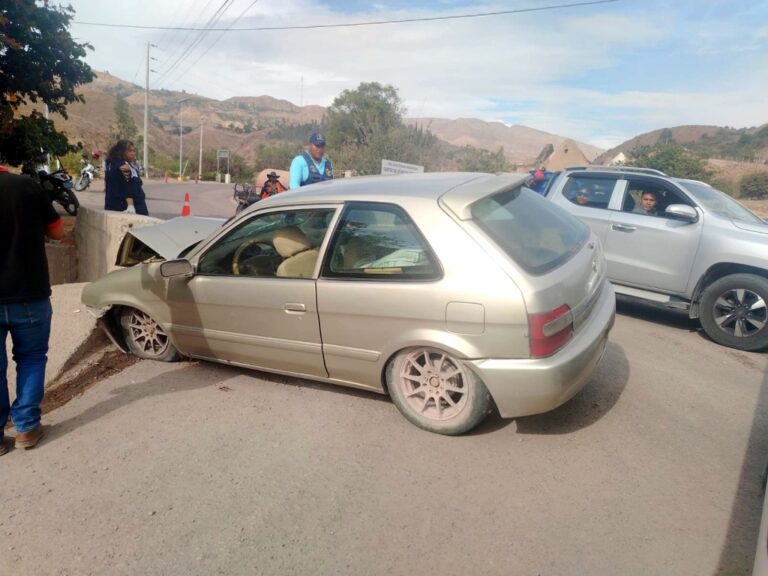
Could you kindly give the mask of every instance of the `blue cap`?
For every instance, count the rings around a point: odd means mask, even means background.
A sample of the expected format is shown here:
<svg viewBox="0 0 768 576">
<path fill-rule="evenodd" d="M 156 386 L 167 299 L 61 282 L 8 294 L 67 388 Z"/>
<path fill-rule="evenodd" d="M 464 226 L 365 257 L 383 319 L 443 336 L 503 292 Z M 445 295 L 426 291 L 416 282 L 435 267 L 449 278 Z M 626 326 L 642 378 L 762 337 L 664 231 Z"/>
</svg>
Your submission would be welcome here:
<svg viewBox="0 0 768 576">
<path fill-rule="evenodd" d="M 326 141 L 324 135 L 318 132 L 315 132 L 310 135 L 309 139 L 309 143 L 317 146 L 322 147 L 326 145 Z"/>
</svg>

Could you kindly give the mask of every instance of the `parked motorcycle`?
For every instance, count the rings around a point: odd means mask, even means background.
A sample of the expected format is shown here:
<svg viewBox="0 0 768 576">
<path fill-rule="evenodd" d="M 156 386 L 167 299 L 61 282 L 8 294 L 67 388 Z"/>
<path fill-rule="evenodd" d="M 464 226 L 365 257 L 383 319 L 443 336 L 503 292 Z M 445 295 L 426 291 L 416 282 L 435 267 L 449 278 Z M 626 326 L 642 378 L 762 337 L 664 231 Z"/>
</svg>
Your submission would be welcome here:
<svg viewBox="0 0 768 576">
<path fill-rule="evenodd" d="M 85 164 L 81 170 L 80 175 L 77 181 L 74 185 L 74 189 L 77 191 L 81 191 L 86 190 L 97 175 L 98 170 L 91 161 L 81 160 L 81 163 Z"/>
<path fill-rule="evenodd" d="M 73 187 L 72 179 L 62 167 L 57 170 L 50 173 L 43 169 L 39 169 L 31 174 L 38 179 L 43 188 L 49 195 L 52 202 L 56 202 L 61 205 L 68 214 L 72 215 L 76 215 L 79 207 L 79 201 L 76 196 Z"/>
<path fill-rule="evenodd" d="M 234 186 L 234 197 L 237 202 L 235 214 L 239 213 L 248 207 L 261 199 L 260 193 L 256 191 L 255 187 L 247 183 L 236 183 Z"/>
</svg>

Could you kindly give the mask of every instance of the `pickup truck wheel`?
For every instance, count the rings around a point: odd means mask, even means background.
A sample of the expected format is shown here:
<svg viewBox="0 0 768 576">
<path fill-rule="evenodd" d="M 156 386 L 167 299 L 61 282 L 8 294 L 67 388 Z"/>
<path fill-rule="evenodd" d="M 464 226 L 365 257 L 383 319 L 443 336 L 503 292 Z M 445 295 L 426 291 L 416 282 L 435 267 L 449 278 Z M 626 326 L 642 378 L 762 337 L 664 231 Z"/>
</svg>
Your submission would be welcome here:
<svg viewBox="0 0 768 576">
<path fill-rule="evenodd" d="M 482 381 L 458 359 L 440 350 L 421 347 L 402 351 L 390 363 L 386 374 L 389 393 L 394 403 L 406 419 L 417 426 L 432 432 L 449 435 L 457 435 L 469 431 L 482 421 L 489 411 L 490 395 Z"/>
<path fill-rule="evenodd" d="M 700 319 L 703 329 L 711 339 L 722 345 L 746 351 L 757 351 L 768 347 L 768 279 L 753 274 L 733 274 L 719 279 L 706 288 L 701 299 Z"/>
</svg>

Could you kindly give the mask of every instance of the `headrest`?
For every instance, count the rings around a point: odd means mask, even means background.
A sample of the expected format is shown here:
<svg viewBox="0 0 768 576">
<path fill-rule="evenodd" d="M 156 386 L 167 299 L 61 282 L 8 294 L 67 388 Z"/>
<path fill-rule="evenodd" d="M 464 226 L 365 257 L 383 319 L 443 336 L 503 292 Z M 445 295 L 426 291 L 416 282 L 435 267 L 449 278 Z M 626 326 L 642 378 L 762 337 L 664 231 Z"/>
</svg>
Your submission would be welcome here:
<svg viewBox="0 0 768 576">
<path fill-rule="evenodd" d="M 287 258 L 310 248 L 310 246 L 305 235 L 302 230 L 295 226 L 290 226 L 276 231 L 273 235 L 273 244 L 275 249 L 282 257 Z"/>
</svg>

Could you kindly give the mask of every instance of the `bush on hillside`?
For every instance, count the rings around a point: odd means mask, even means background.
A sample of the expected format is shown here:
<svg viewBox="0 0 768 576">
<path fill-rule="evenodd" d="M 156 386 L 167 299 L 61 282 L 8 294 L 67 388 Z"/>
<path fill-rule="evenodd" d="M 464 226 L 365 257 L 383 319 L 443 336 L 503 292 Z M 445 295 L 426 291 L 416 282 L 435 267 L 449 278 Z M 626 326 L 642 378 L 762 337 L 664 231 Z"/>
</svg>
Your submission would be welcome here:
<svg viewBox="0 0 768 576">
<path fill-rule="evenodd" d="M 756 172 L 742 177 L 740 184 L 740 195 L 742 198 L 753 199 L 763 199 L 768 198 L 768 172 Z"/>
</svg>

